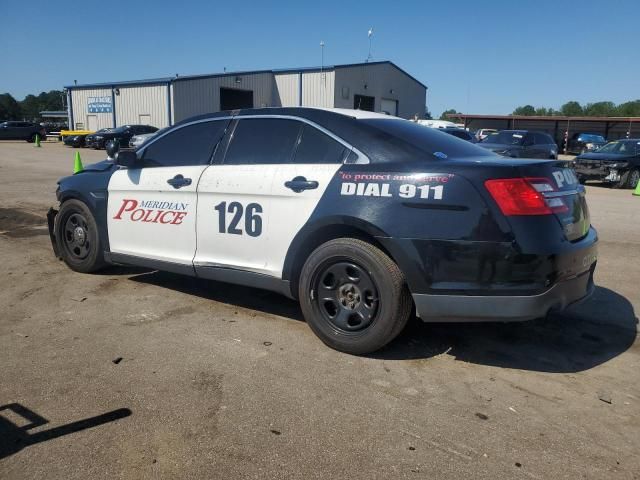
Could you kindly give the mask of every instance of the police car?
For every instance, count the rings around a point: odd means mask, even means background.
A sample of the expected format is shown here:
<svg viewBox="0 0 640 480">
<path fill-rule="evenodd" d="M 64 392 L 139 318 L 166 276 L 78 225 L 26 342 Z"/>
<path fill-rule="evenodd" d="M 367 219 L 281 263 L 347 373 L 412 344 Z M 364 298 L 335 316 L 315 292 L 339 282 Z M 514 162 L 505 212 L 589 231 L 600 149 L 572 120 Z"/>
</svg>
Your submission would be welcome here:
<svg viewBox="0 0 640 480">
<path fill-rule="evenodd" d="M 406 120 L 357 110 L 299 108 L 268 108 L 216 113 L 192 118 L 175 125 L 133 151 L 120 151 L 114 161 L 102 161 L 58 182 L 59 211 L 49 210 L 49 228 L 55 254 L 76 272 L 93 272 L 109 264 L 134 265 L 271 290 L 298 300 L 308 324 L 323 342 L 335 349 L 355 354 L 369 353 L 383 347 L 401 332 L 413 310 L 424 321 L 508 321 L 536 319 L 586 297 L 592 292 L 598 233 L 591 227 L 584 189 L 563 161 L 508 159 L 449 135 Z"/>
</svg>

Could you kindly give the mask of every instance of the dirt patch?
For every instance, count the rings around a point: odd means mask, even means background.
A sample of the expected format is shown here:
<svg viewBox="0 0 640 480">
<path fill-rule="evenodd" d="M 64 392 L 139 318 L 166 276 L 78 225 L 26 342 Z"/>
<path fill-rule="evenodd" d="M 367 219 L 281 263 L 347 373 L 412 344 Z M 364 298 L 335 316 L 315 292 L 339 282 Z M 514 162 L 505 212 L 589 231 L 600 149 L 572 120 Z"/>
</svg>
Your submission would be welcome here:
<svg viewBox="0 0 640 480">
<path fill-rule="evenodd" d="M 0 208 L 0 234 L 15 238 L 22 238 L 40 235 L 45 235 L 49 232 L 46 228 L 46 217 L 43 215 L 38 215 L 20 210 L 15 208 Z"/>
</svg>

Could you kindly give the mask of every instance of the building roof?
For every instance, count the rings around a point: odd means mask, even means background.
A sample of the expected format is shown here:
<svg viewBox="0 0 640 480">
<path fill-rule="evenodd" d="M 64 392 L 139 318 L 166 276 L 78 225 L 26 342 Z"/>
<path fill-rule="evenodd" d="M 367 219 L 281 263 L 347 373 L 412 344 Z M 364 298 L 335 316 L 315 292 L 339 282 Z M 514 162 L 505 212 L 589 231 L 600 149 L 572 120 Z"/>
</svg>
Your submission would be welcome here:
<svg viewBox="0 0 640 480">
<path fill-rule="evenodd" d="M 429 88 L 427 86 L 389 60 L 388 61 L 369 62 L 311 67 L 305 67 L 278 69 L 241 71 L 179 76 L 127 81 L 107 82 L 86 84 L 68 85 L 63 88 L 70 90 L 77 89 L 100 88 L 111 88 L 121 86 L 131 86 L 150 85 L 167 84 L 179 81 L 230 76 L 237 76 L 268 73 L 272 74 L 293 73 L 299 73 L 319 71 L 328 71 L 343 68 L 389 64 L 414 81 L 426 89 Z"/>
<path fill-rule="evenodd" d="M 636 123 L 640 122 L 640 117 L 605 117 L 583 116 L 539 116 L 517 115 L 489 115 L 471 114 L 456 113 L 452 114 L 447 114 L 447 117 L 463 120 L 466 119 L 503 120 L 508 120 L 512 119 L 519 120 L 548 121 L 591 122 L 606 122 L 613 123 L 617 122 L 624 123 Z"/>
</svg>

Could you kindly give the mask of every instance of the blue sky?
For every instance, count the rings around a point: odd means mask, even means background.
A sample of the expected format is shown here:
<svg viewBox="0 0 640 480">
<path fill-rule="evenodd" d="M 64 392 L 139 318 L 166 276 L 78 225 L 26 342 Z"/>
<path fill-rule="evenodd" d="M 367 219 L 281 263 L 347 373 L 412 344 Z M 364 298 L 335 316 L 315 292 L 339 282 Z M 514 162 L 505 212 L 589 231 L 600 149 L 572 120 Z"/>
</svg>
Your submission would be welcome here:
<svg viewBox="0 0 640 480">
<path fill-rule="evenodd" d="M 320 40 L 325 42 L 325 64 L 364 62 L 368 51 L 367 29 L 374 27 L 372 54 L 374 60 L 391 60 L 429 86 L 426 103 L 433 115 L 451 107 L 469 113 L 509 113 L 517 106 L 527 103 L 554 108 L 571 99 L 582 103 L 606 100 L 621 102 L 640 98 L 640 4 L 639 0 L 529 1 L 490 0 L 416 1 L 316 1 L 230 2 L 207 1 L 71 0 L 61 2 L 0 0 L 0 93 L 7 91 L 17 98 L 70 84 L 138 79 L 211 72 L 320 65 Z"/>
</svg>

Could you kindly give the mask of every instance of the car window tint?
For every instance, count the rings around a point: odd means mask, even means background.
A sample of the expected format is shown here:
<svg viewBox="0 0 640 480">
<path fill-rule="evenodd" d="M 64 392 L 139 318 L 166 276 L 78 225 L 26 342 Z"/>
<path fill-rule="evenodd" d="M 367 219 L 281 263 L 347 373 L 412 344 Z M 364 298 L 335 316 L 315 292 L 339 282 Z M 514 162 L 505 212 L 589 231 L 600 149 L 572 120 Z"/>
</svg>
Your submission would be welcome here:
<svg viewBox="0 0 640 480">
<path fill-rule="evenodd" d="M 534 144 L 541 145 L 548 144 L 549 140 L 546 135 L 539 133 L 535 133 L 531 134 L 533 135 Z"/>
<path fill-rule="evenodd" d="M 224 164 L 274 164 L 291 162 L 292 155 L 300 130 L 302 123 L 294 120 L 266 118 L 257 118 L 253 119 L 240 119 L 235 129 L 224 160 Z"/>
<path fill-rule="evenodd" d="M 469 142 L 463 141 L 449 134 L 409 121 L 398 119 L 365 119 L 357 121 L 374 128 L 378 131 L 377 138 L 386 140 L 389 145 L 395 144 L 398 140 L 412 146 L 420 151 L 433 155 L 434 159 L 439 159 L 450 157 L 493 156 L 494 154 Z"/>
<path fill-rule="evenodd" d="M 215 146 L 224 134 L 227 121 L 213 121 L 193 124 L 171 131 L 151 144 L 144 150 L 143 161 L 145 166 L 174 166 L 203 165 L 209 163 Z"/>
<path fill-rule="evenodd" d="M 323 164 L 342 163 L 346 154 L 346 149 L 343 145 L 314 127 L 306 124 L 303 128 L 303 132 L 295 154 L 295 158 L 294 162 L 300 164 Z"/>
</svg>

